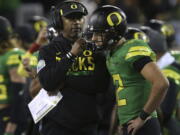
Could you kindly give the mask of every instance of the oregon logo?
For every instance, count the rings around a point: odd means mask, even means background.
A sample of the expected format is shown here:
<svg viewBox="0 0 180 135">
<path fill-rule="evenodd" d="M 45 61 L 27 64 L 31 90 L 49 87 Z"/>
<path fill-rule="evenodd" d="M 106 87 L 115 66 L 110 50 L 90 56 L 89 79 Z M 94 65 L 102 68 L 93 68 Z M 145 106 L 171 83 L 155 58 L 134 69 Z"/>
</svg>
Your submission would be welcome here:
<svg viewBox="0 0 180 135">
<path fill-rule="evenodd" d="M 149 39 L 144 33 L 140 32 L 136 32 L 134 35 L 134 39 L 135 39 L 139 40 L 138 39 L 142 40 L 146 42 L 149 42 Z"/>
<path fill-rule="evenodd" d="M 86 51 L 83 51 L 83 55 L 86 56 L 91 56 L 92 55 L 92 51 L 88 50 L 84 50 Z"/>
<path fill-rule="evenodd" d="M 107 21 L 110 26 L 115 26 L 119 25 L 122 21 L 122 19 L 121 15 L 117 12 L 114 12 L 110 13 L 107 17 Z M 116 16 L 117 18 L 117 20 L 112 20 L 112 16 Z"/>
<path fill-rule="evenodd" d="M 42 28 L 47 26 L 47 22 L 43 21 L 38 21 L 34 24 L 34 28 L 36 32 L 39 32 Z"/>
<path fill-rule="evenodd" d="M 72 4 L 71 7 L 71 9 L 77 9 L 77 5 L 76 4 Z"/>
<path fill-rule="evenodd" d="M 172 25 L 168 24 L 164 24 L 161 28 L 161 33 L 162 31 L 163 35 L 168 36 L 170 36 L 175 33 L 175 31 Z"/>
</svg>

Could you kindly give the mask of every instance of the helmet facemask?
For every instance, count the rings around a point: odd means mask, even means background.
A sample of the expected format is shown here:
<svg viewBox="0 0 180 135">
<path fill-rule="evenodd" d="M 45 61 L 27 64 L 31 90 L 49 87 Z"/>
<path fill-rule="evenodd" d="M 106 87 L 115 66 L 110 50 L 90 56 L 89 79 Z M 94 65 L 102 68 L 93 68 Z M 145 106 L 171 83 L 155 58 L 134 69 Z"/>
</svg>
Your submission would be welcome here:
<svg viewBox="0 0 180 135">
<path fill-rule="evenodd" d="M 93 40 L 93 42 L 95 42 L 97 49 L 102 50 L 110 49 L 114 47 L 123 36 L 120 35 L 119 32 L 114 29 L 107 30 L 109 29 L 104 30 L 100 30 L 94 29 L 92 27 L 88 29 L 89 33 L 93 33 L 92 35 L 98 36 L 99 37 L 98 40 Z M 98 45 L 98 44 L 102 44 L 103 45 Z M 93 36 L 92 37 L 93 39 Z"/>
</svg>

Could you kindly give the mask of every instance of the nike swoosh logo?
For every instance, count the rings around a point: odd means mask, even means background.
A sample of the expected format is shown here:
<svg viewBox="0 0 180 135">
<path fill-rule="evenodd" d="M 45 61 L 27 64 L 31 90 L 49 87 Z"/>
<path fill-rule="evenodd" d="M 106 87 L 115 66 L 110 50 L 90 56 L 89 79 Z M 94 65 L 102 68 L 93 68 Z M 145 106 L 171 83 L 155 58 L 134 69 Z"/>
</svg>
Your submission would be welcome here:
<svg viewBox="0 0 180 135">
<path fill-rule="evenodd" d="M 60 55 L 61 53 L 62 52 L 57 52 L 56 55 Z"/>
</svg>

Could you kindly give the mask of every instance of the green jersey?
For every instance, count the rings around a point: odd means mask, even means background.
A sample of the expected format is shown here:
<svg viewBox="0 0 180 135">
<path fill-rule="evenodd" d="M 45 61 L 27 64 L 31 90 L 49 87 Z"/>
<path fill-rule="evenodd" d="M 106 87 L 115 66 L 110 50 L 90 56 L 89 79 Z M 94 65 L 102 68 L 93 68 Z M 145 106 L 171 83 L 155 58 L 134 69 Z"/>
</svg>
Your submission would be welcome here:
<svg viewBox="0 0 180 135">
<path fill-rule="evenodd" d="M 118 108 L 118 114 L 120 122 L 120 124 L 124 124 L 128 122 L 130 120 L 138 116 L 141 111 L 143 108 L 148 98 L 151 88 L 151 84 L 138 72 L 134 69 L 133 64 L 136 61 L 141 58 L 145 56 L 149 56 L 153 60 L 155 60 L 155 55 L 154 53 L 146 43 L 140 40 L 134 40 L 134 39 L 126 42 L 122 45 L 118 46 L 118 48 L 112 52 L 108 52 L 107 59 L 107 66 L 109 71 L 113 78 L 114 84 L 116 87 L 116 97 Z M 157 117 L 156 112 L 154 112 L 151 114 L 153 117 Z"/>
<path fill-rule="evenodd" d="M 163 74 L 168 78 L 174 81 L 176 85 L 178 85 L 180 88 L 180 69 L 179 69 L 171 64 L 172 65 L 169 65 L 166 67 L 162 69 Z"/>
<path fill-rule="evenodd" d="M 20 61 L 19 56 L 23 54 L 23 51 L 19 49 L 15 48 L 16 49 L 13 49 L 1 55 L 0 56 L 0 104 L 9 104 L 10 102 L 10 100 L 12 96 L 12 90 L 11 92 L 9 88 L 10 84 L 10 79 L 9 70 L 14 67 L 17 67 L 19 65 Z"/>
<path fill-rule="evenodd" d="M 31 67 L 36 69 L 37 65 L 37 60 L 38 62 L 37 58 L 38 60 L 38 52 L 36 52 L 32 54 L 31 54 L 28 52 L 24 54 L 21 59 L 22 59 L 22 60 L 18 67 L 18 74 L 23 77 L 28 77 L 28 74 L 24 67 L 24 64 L 23 66 L 22 62 L 25 58 L 29 58 L 30 62 L 29 60 L 29 64 Z"/>
</svg>

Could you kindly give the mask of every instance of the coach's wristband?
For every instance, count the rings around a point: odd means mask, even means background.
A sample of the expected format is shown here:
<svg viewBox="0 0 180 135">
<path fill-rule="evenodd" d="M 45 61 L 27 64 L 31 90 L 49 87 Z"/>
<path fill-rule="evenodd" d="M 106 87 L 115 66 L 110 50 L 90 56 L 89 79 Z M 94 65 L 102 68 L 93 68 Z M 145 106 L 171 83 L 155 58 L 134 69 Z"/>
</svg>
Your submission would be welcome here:
<svg viewBox="0 0 180 135">
<path fill-rule="evenodd" d="M 149 114 L 143 110 L 142 110 L 139 116 L 142 120 L 147 120 L 145 119 L 151 115 Z"/>
<path fill-rule="evenodd" d="M 73 62 L 76 56 L 74 55 L 70 52 L 69 51 L 66 55 L 69 60 L 70 58 Z"/>
</svg>

